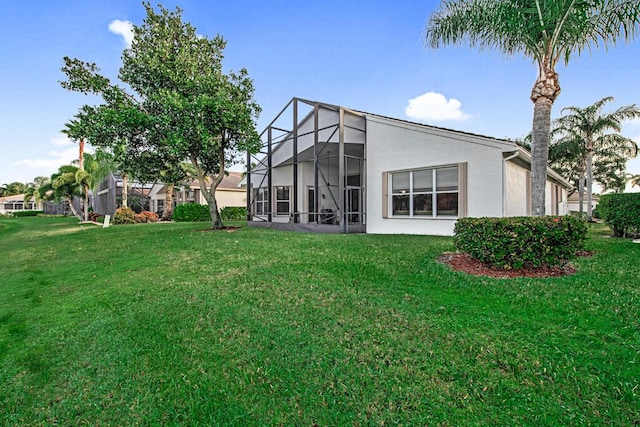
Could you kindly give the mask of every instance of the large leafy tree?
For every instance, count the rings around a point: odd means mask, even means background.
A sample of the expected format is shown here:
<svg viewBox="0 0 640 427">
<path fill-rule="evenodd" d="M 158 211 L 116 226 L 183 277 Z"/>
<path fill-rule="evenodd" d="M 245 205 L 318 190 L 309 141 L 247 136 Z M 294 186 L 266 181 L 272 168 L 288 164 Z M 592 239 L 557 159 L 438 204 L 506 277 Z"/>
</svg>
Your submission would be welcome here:
<svg viewBox="0 0 640 427">
<path fill-rule="evenodd" d="M 608 103 L 613 101 L 613 97 L 606 97 L 585 108 L 571 106 L 563 109 L 563 115 L 557 120 L 554 134 L 558 134 L 560 138 L 556 143 L 560 150 L 566 150 L 567 159 L 573 158 L 580 165 L 580 183 L 583 175 L 586 189 L 587 205 L 587 219 L 592 220 L 592 198 L 594 177 L 605 186 L 610 186 L 616 189 L 624 185 L 624 165 L 628 159 L 637 156 L 638 147 L 634 141 L 621 135 L 622 121 L 640 117 L 640 109 L 635 105 L 621 107 L 614 111 L 607 113 L 603 112 L 603 107 Z M 601 164 L 594 175 L 594 161 Z"/>
<path fill-rule="evenodd" d="M 597 47 L 605 47 L 617 43 L 620 39 L 631 40 L 635 35 L 640 24 L 640 1 L 636 0 L 453 0 L 442 2 L 441 7 L 431 15 L 426 27 L 426 42 L 435 49 L 444 45 L 465 43 L 484 49 L 496 49 L 507 55 L 521 54 L 534 60 L 538 67 L 538 76 L 533 86 L 530 97 L 534 105 L 532 132 L 532 207 L 534 215 L 544 215 L 546 176 L 550 137 L 552 105 L 560 93 L 560 86 L 556 67 L 561 60 L 567 65 L 573 56 Z"/>
<path fill-rule="evenodd" d="M 139 172 L 142 164 L 153 165 L 150 170 L 162 171 L 162 179 L 175 184 L 184 178 L 184 170 L 178 166 L 181 160 L 191 161 L 203 193 L 208 202 L 213 229 L 223 226 L 215 198 L 216 188 L 222 180 L 227 167 L 242 160 L 242 153 L 259 151 L 260 142 L 254 125 L 260 108 L 253 99 L 254 88 L 246 70 L 224 73 L 222 67 L 223 52 L 226 43 L 220 35 L 211 39 L 197 34 L 195 28 L 182 21 L 180 8 L 172 12 L 160 7 L 159 14 L 148 4 L 144 4 L 147 14 L 142 26 L 134 26 L 134 40 L 131 47 L 123 53 L 119 79 L 132 90 L 132 95 L 100 74 L 96 65 L 65 57 L 64 71 L 68 79 L 61 84 L 67 89 L 101 95 L 104 101 L 103 105 L 82 107 L 81 118 L 88 123 L 91 145 L 110 146 L 121 143 L 125 161 L 133 162 L 132 170 Z"/>
</svg>

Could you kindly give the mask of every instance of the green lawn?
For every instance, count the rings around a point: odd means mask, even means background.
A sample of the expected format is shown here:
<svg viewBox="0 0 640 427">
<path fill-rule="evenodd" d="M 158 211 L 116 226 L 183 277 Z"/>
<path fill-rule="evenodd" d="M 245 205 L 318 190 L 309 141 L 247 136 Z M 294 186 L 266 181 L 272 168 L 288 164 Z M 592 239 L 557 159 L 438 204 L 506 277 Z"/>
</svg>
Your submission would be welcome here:
<svg viewBox="0 0 640 427">
<path fill-rule="evenodd" d="M 244 228 L 234 231 L 202 232 L 207 223 L 149 224 L 100 228 L 61 218 L 1 218 L 0 237 L 0 425 L 303 425 L 632 425 L 640 421 L 640 246 L 629 241 L 609 238 L 603 226 L 591 231 L 587 246 L 596 256 L 576 260 L 577 275 L 546 279 L 491 279 L 455 273 L 434 261 L 441 252 L 454 250 L 451 238 L 415 236 L 317 235 Z"/>
</svg>

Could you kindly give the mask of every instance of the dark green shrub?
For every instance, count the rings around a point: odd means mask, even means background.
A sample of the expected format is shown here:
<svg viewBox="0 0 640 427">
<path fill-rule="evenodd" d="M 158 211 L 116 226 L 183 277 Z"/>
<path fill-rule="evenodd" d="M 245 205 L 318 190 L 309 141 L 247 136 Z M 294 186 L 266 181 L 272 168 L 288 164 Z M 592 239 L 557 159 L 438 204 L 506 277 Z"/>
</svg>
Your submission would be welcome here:
<svg viewBox="0 0 640 427">
<path fill-rule="evenodd" d="M 184 203 L 176 206 L 173 211 L 173 220 L 179 222 L 207 221 L 211 219 L 208 206 L 195 203 Z"/>
<path fill-rule="evenodd" d="M 14 217 L 25 217 L 38 216 L 38 215 L 43 213 L 43 211 L 29 210 L 27 211 L 14 211 L 13 213 Z"/>
<path fill-rule="evenodd" d="M 612 227 L 615 237 L 625 237 L 640 233 L 640 193 L 616 193 L 614 194 L 608 194 L 600 196 L 597 209 L 599 214 L 606 224 Z"/>
<path fill-rule="evenodd" d="M 228 206 L 221 209 L 220 214 L 223 221 L 230 220 L 244 220 L 247 216 L 247 212 L 246 207 L 234 207 Z"/>
<path fill-rule="evenodd" d="M 111 223 L 115 225 L 126 224 L 135 224 L 135 213 L 131 208 L 118 208 L 115 212 Z"/>
<path fill-rule="evenodd" d="M 479 218 L 461 218 L 456 223 L 454 231 L 454 244 L 459 251 L 466 252 L 473 257 L 481 261 L 497 267 L 508 269 L 517 269 L 527 267 L 538 267 L 542 265 L 560 265 L 574 257 L 577 252 L 583 250 L 587 229 L 586 224 L 583 220 L 571 216 L 555 217 L 547 216 L 541 217 Z"/>
</svg>

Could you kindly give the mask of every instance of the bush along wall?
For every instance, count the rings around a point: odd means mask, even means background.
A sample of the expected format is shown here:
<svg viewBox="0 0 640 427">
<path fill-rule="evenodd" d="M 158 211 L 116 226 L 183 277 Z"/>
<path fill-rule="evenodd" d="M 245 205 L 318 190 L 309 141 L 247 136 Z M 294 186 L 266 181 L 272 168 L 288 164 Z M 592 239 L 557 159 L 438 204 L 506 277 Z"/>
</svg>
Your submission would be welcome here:
<svg viewBox="0 0 640 427">
<path fill-rule="evenodd" d="M 555 217 L 546 216 L 541 217 L 479 218 L 462 218 L 457 221 L 454 230 L 454 243 L 457 250 L 467 253 L 471 256 L 483 262 L 500 268 L 511 269 L 516 269 L 549 265 L 561 265 L 575 257 L 577 252 L 583 250 L 586 237 L 587 227 L 584 220 L 570 216 Z"/>
<path fill-rule="evenodd" d="M 220 214 L 223 221 L 230 220 L 245 220 L 247 217 L 247 209 L 244 207 L 234 207 L 228 206 L 221 209 Z"/>
<path fill-rule="evenodd" d="M 640 235 L 640 193 L 618 193 L 614 194 L 608 194 L 600 196 L 599 202 L 597 207 L 598 215 L 603 219 L 605 223 L 611 227 L 616 237 L 625 237 L 629 236 Z"/>
<path fill-rule="evenodd" d="M 179 222 L 209 221 L 211 219 L 208 206 L 195 203 L 186 203 L 178 205 L 174 208 L 172 216 L 174 221 Z"/>
<path fill-rule="evenodd" d="M 27 211 L 14 211 L 13 214 L 16 217 L 23 217 L 38 216 L 44 212 L 40 210 L 29 210 Z"/>
</svg>

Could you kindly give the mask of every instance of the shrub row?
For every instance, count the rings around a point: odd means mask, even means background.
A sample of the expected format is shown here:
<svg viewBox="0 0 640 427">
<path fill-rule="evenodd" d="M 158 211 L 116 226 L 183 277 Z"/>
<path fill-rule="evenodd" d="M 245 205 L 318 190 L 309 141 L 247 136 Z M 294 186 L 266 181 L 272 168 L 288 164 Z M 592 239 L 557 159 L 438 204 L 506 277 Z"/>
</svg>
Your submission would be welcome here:
<svg viewBox="0 0 640 427">
<path fill-rule="evenodd" d="M 172 216 L 174 221 L 179 222 L 210 221 L 210 216 L 208 206 L 195 203 L 186 203 L 178 205 L 174 208 Z"/>
<path fill-rule="evenodd" d="M 555 217 L 547 216 L 542 217 L 480 218 L 462 218 L 457 221 L 454 231 L 454 244 L 459 251 L 466 252 L 473 257 L 481 261 L 494 266 L 507 269 L 518 269 L 528 267 L 538 267 L 542 265 L 561 265 L 575 256 L 577 252 L 583 250 L 586 237 L 587 227 L 583 220 L 571 216 Z"/>
<path fill-rule="evenodd" d="M 615 237 L 625 237 L 640 234 L 640 193 L 618 193 L 614 194 L 608 194 L 600 196 L 599 202 L 597 208 L 598 216 L 602 218 L 613 230 Z"/>
<path fill-rule="evenodd" d="M 42 210 L 28 210 L 26 211 L 14 211 L 13 214 L 14 217 L 26 217 L 37 216 L 44 213 L 43 212 Z"/>
<path fill-rule="evenodd" d="M 220 212 L 222 220 L 226 221 L 227 220 L 242 220 L 246 219 L 247 215 L 247 211 L 246 207 L 232 207 L 228 206 L 223 208 Z"/>
</svg>

